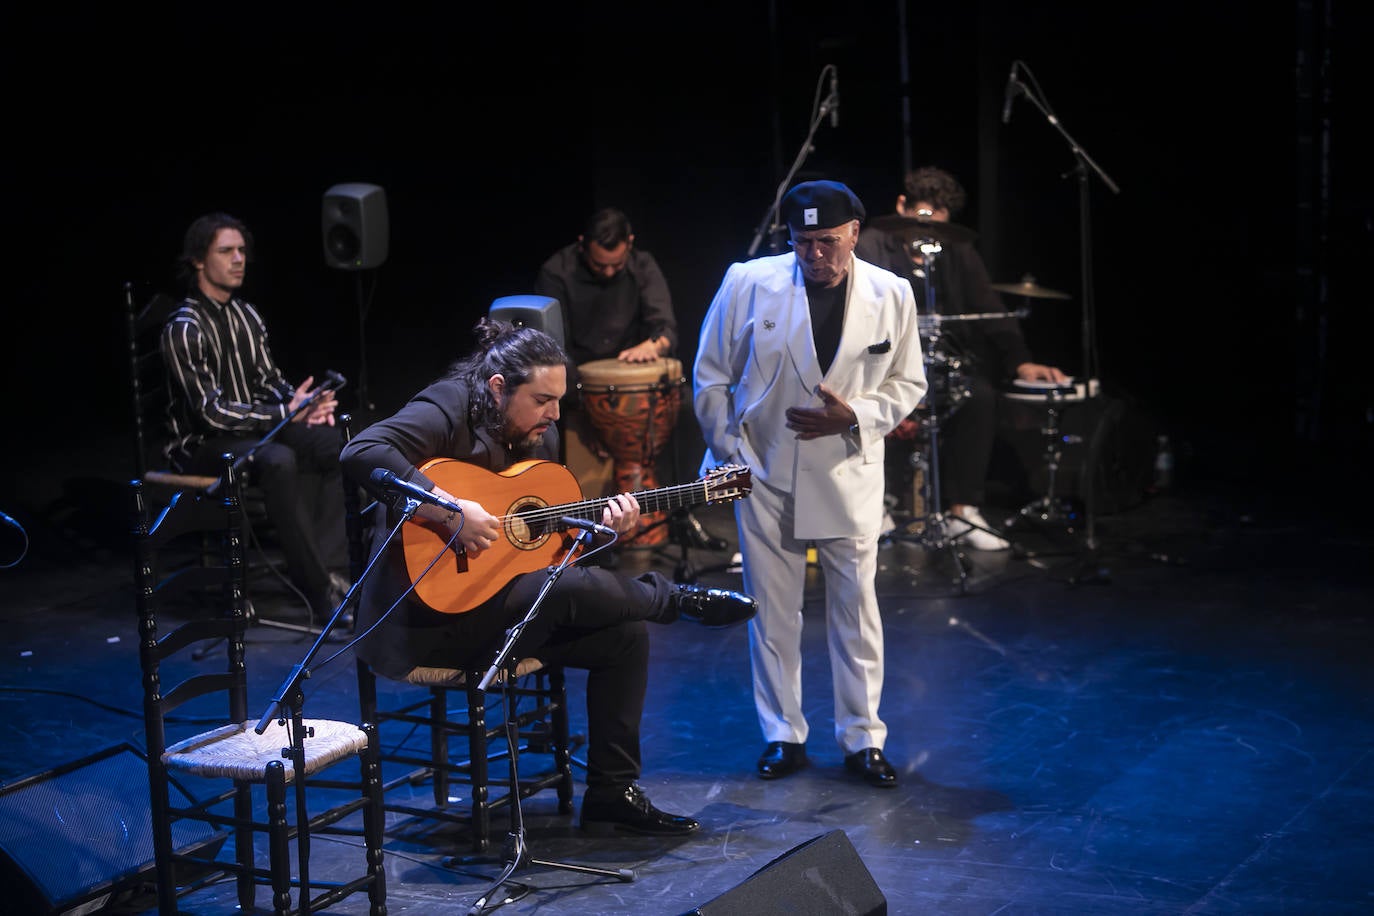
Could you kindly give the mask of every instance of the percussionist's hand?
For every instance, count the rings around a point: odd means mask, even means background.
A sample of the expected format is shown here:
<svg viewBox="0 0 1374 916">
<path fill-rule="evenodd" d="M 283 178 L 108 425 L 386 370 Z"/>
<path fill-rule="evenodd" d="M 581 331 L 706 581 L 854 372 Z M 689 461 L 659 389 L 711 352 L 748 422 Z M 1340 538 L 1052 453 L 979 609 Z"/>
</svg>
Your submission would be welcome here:
<svg viewBox="0 0 1374 916">
<path fill-rule="evenodd" d="M 652 362 L 660 357 L 660 348 L 657 339 L 647 340 L 620 352 L 617 356 L 618 360 L 633 363 Z"/>
<path fill-rule="evenodd" d="M 786 410 L 787 427 L 795 432 L 798 439 L 807 440 L 829 435 L 844 434 L 857 420 L 855 413 L 846 402 L 821 383 L 815 391 L 822 400 L 821 407 L 791 407 Z"/>
<path fill-rule="evenodd" d="M 1068 377 L 1057 367 L 1030 362 L 1020 364 L 1016 368 L 1016 374 L 1019 379 L 1026 381 L 1048 381 L 1061 384 L 1068 382 Z"/>
</svg>

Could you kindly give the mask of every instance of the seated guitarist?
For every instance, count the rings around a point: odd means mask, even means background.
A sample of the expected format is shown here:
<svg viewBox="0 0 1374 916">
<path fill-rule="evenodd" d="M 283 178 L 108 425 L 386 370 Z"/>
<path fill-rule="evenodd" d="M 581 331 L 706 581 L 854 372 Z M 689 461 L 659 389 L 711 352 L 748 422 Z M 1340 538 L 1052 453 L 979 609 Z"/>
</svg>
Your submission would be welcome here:
<svg viewBox="0 0 1374 916">
<path fill-rule="evenodd" d="M 404 527 L 439 531 L 439 548 L 456 532 L 453 551 L 434 568 L 481 576 L 484 552 L 489 560 L 507 545 L 502 520 L 482 506 L 483 491 L 448 493 L 417 466 L 448 457 L 496 474 L 526 460 L 556 460 L 560 401 L 565 394 L 567 357 L 560 345 L 544 332 L 483 317 L 476 326 L 477 349 L 392 415 L 360 431 L 342 451 L 344 473 L 381 499 L 390 523 L 374 525 L 374 555 L 400 518 L 400 508 L 373 481 L 374 471 L 388 471 L 460 508 L 461 513 L 424 502 Z M 713 628 L 740 623 L 754 616 L 754 599 L 736 592 L 679 585 L 654 570 L 632 578 L 600 567 L 572 565 L 559 577 L 509 654 L 519 674 L 553 664 L 587 670 L 588 735 L 586 788 L 580 812 L 581 829 L 598 834 L 624 832 L 657 836 L 685 835 L 699 828 L 697 820 L 657 810 L 636 782 L 641 773 L 640 726 L 648 676 L 649 638 L 645 622 L 668 623 L 685 618 Z M 525 617 L 547 579 L 542 570 L 517 574 L 476 605 L 460 611 L 432 600 L 427 604 L 407 591 L 421 570 L 409 570 L 399 540 L 359 591 L 358 626 L 370 634 L 357 646 L 358 655 L 383 675 L 400 678 L 415 666 L 486 669 L 504 644 L 506 630 Z M 599 523 L 621 534 L 635 531 L 641 508 L 634 495 L 622 494 L 606 500 Z"/>
</svg>

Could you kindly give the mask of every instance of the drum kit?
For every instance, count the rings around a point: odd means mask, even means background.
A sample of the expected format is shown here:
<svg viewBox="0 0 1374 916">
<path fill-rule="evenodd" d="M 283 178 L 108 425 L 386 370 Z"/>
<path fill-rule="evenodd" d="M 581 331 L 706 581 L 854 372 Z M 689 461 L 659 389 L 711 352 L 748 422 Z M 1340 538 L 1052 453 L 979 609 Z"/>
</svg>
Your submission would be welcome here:
<svg viewBox="0 0 1374 916">
<path fill-rule="evenodd" d="M 876 218 L 871 225 L 899 235 L 917 267 L 913 273 L 914 281 L 922 284 L 926 312 L 918 317 L 928 388 L 922 403 L 909 418 L 919 431 L 909 461 L 914 471 L 912 521 L 883 535 L 883 540 L 910 540 L 936 553 L 950 551 L 956 561 L 960 591 L 967 587 L 969 563 L 949 530 L 949 520 L 942 510 L 940 483 L 940 430 L 971 395 L 967 364 L 946 345 L 944 330 L 958 323 L 1021 318 L 1029 314 L 1029 308 L 981 313 L 940 314 L 933 281 L 940 264 L 944 244 L 975 240 L 974 231 L 954 223 L 898 216 Z M 1061 457 L 1060 449 L 1068 440 L 1058 430 L 1058 410 L 1065 401 L 1082 397 L 1082 386 L 1074 386 L 1071 379 L 1067 385 L 1020 383 L 1007 397 L 1043 402 L 1047 408 L 1045 459 L 1049 470 L 1049 492 L 1022 509 L 1015 518 L 1059 518 L 1054 490 L 1054 474 Z M 1033 276 L 1026 275 L 1016 284 L 992 284 L 993 290 L 1030 299 L 1070 299 L 1069 294 L 1038 285 Z"/>
</svg>

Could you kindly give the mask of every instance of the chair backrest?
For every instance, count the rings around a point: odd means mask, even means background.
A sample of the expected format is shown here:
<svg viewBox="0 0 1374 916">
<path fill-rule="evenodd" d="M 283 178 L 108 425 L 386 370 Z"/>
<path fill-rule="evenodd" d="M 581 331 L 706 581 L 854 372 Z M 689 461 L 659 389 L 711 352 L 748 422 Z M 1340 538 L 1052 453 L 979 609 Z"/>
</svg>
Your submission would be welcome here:
<svg viewBox="0 0 1374 916">
<path fill-rule="evenodd" d="M 384 808 L 374 727 L 327 719 L 304 719 L 299 691 L 288 692 L 291 725 L 265 717 L 251 729 L 246 662 L 246 607 L 241 486 L 232 454 L 221 455 L 222 483 L 213 493 L 180 490 L 153 519 L 141 479 L 133 480 L 135 577 L 151 818 L 160 913 L 179 913 L 177 899 L 231 874 L 237 879 L 239 910 L 255 913 L 255 885 L 271 883 L 276 912 L 310 913 L 366 888 L 372 916 L 386 914 L 382 843 Z M 351 878 L 312 882 L 309 872 L 311 836 L 362 810 L 366 871 Z M 218 587 L 216 613 L 180 622 L 163 632 L 159 614 L 167 594 L 189 585 Z M 202 563 L 160 576 L 158 556 L 182 538 L 207 536 L 218 545 Z M 212 824 L 218 832 L 213 841 L 185 842 L 187 822 Z M 360 761 L 359 780 L 341 780 L 327 769 L 351 757 Z M 188 805 L 173 800 L 170 788 L 194 778 L 197 797 Z M 224 665 L 203 663 L 208 650 L 226 642 Z M 268 849 L 268 868 L 258 866 L 254 850 L 260 840 Z M 232 835 L 233 855 L 220 857 L 219 847 Z M 345 796 L 340 803 L 316 807 L 337 792 Z M 265 808 L 255 806 L 255 790 L 264 791 Z M 294 783 L 294 805 L 288 805 L 287 783 Z M 291 889 L 297 889 L 297 907 L 290 907 Z"/>
<path fill-rule="evenodd" d="M 247 680 L 245 671 L 246 585 L 239 483 L 233 469 L 231 455 L 222 456 L 226 483 L 213 496 L 187 491 L 178 492 L 155 518 L 151 515 L 142 480 L 133 480 L 135 584 L 144 690 L 145 733 L 150 766 L 157 768 L 168 743 L 165 726 L 168 714 L 191 700 L 216 692 L 225 695 L 224 723 L 240 723 L 248 718 Z M 172 595 L 189 588 L 216 588 L 222 598 L 216 613 L 194 618 L 164 633 L 160 631 L 159 612 Z M 227 667 L 215 671 L 199 670 L 174 685 L 162 685 L 162 662 L 222 640 L 227 643 Z M 182 567 L 163 577 L 157 555 L 184 537 L 200 539 L 208 535 L 218 543 L 218 549 L 207 554 L 207 562 Z"/>
<path fill-rule="evenodd" d="M 124 289 L 127 356 L 129 361 L 129 373 L 134 455 L 134 476 L 141 480 L 178 489 L 202 489 L 213 484 L 217 478 L 207 476 L 181 474 L 165 466 L 161 445 L 165 437 L 164 423 L 171 396 L 170 381 L 160 347 L 161 331 L 178 302 L 159 292 L 141 303 L 133 283 L 125 282 Z"/>
</svg>

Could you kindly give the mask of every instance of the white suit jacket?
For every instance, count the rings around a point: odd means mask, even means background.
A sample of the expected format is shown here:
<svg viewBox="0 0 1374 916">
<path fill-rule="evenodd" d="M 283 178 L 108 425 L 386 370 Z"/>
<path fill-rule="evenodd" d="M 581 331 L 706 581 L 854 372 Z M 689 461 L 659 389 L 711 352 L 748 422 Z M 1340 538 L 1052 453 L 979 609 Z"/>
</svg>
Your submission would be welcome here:
<svg viewBox="0 0 1374 916">
<path fill-rule="evenodd" d="M 882 526 L 885 435 L 916 408 L 927 390 L 916 309 L 910 282 L 856 257 L 852 262 L 841 339 L 828 372 L 821 374 L 802 274 L 794 252 L 730 265 L 704 320 L 694 367 L 694 408 L 707 448 L 702 471 L 730 462 L 748 464 L 754 477 L 795 496 L 795 536 L 804 539 L 876 535 Z M 857 437 L 846 434 L 801 441 L 786 426 L 785 410 L 793 406 L 820 406 L 816 388 L 822 381 L 853 407 L 860 429 Z"/>
</svg>

